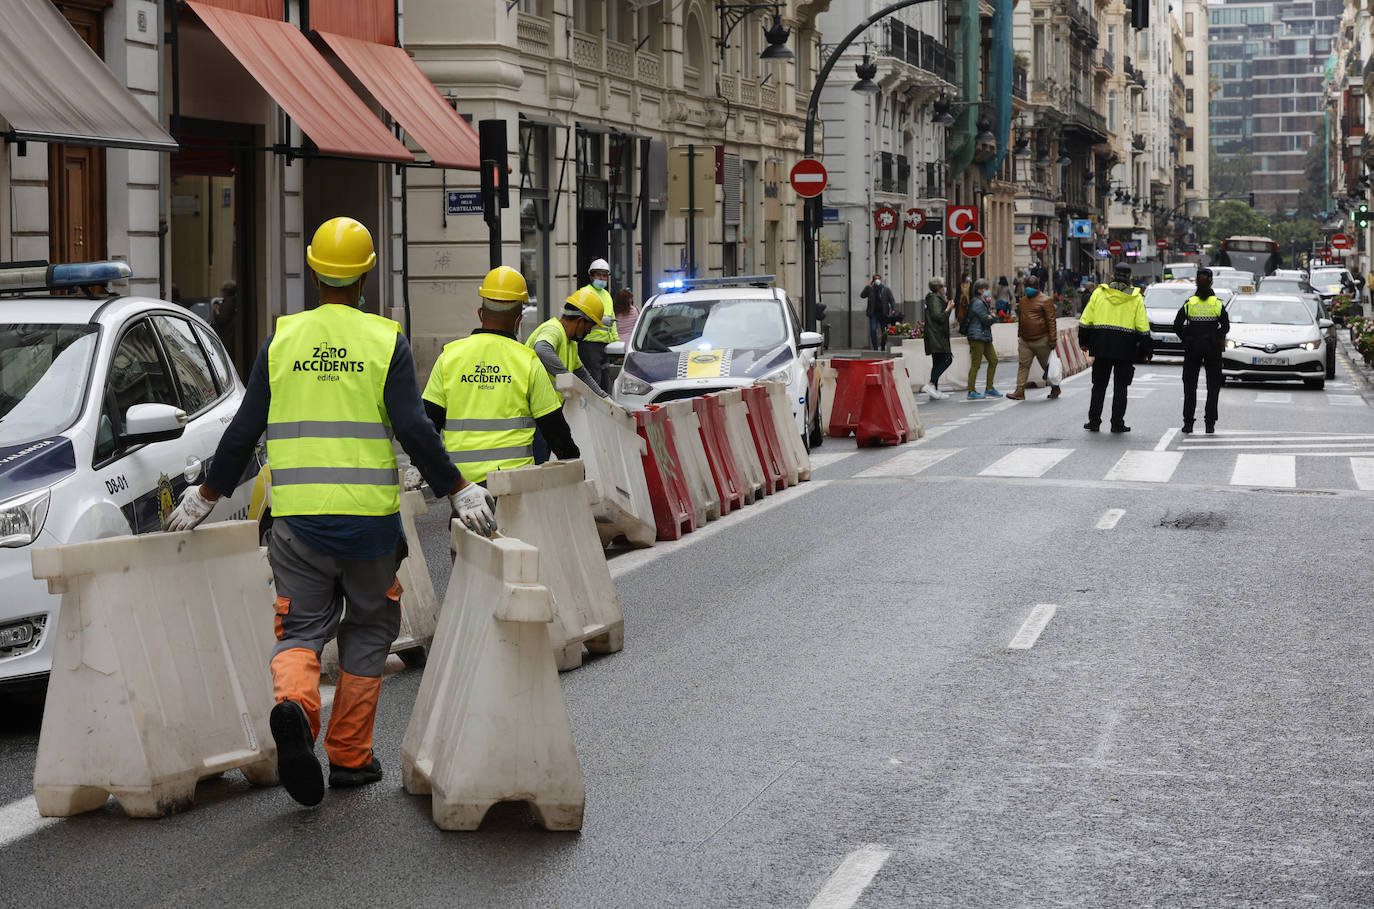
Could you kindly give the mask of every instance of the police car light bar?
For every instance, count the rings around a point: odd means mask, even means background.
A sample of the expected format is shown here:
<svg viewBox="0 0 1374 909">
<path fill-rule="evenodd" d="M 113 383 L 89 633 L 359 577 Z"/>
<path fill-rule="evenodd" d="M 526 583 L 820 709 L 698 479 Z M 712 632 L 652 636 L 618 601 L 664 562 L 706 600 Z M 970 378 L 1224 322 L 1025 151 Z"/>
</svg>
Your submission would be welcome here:
<svg viewBox="0 0 1374 909">
<path fill-rule="evenodd" d="M 133 272 L 126 261 L 108 261 L 51 265 L 40 262 L 0 264 L 0 292 L 11 292 L 50 290 L 98 285 L 129 278 Z"/>
<path fill-rule="evenodd" d="M 712 288 L 751 286 L 768 287 L 774 283 L 776 276 L 772 274 L 765 275 L 751 275 L 707 278 L 677 278 L 658 282 L 659 291 L 676 291 Z"/>
</svg>

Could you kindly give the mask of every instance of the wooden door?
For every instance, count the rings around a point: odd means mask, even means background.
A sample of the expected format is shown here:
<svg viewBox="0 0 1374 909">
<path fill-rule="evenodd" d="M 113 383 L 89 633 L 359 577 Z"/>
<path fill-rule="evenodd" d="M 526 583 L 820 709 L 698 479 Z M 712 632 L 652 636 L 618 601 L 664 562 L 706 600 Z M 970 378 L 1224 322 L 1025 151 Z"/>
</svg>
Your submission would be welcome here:
<svg viewBox="0 0 1374 909">
<path fill-rule="evenodd" d="M 105 203 L 105 154 L 102 148 L 78 146 L 49 145 L 49 261 L 57 263 L 103 259 L 106 255 Z M 57 5 L 74 29 L 95 52 L 103 57 L 102 18 L 110 0 L 66 0 Z"/>
</svg>

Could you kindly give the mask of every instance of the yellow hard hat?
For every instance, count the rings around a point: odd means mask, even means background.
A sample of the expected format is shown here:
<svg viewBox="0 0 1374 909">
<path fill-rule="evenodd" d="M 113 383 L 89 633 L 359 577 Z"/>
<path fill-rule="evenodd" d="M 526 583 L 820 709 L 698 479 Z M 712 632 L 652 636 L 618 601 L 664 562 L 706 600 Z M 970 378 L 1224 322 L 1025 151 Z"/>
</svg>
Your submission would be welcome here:
<svg viewBox="0 0 1374 909">
<path fill-rule="evenodd" d="M 600 325 L 604 312 L 604 306 L 601 298 L 594 289 L 585 287 L 575 292 L 566 299 L 565 304 L 581 312 L 585 318 L 596 324 Z"/>
<path fill-rule="evenodd" d="M 364 225 L 351 217 L 334 217 L 320 225 L 306 251 L 307 263 L 323 282 L 332 286 L 347 286 L 374 267 L 376 258 L 371 234 Z"/>
<path fill-rule="evenodd" d="M 518 271 L 508 266 L 500 266 L 487 273 L 479 290 L 479 296 L 488 300 L 524 303 L 528 301 L 527 283 Z"/>
</svg>

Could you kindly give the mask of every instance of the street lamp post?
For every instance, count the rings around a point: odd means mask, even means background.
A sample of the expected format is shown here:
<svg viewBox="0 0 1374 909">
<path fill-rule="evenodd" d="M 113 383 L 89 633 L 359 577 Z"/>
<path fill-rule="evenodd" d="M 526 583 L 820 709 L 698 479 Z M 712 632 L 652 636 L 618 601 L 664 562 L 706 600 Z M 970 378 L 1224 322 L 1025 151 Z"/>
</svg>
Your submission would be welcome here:
<svg viewBox="0 0 1374 909">
<path fill-rule="evenodd" d="M 877 21 L 898 10 L 931 0 L 900 0 L 869 15 L 845 36 L 833 49 L 819 72 L 808 102 L 804 139 L 804 157 L 814 157 L 814 129 L 821 91 L 831 71 L 842 53 L 860 34 Z M 804 275 L 803 292 L 804 306 L 803 319 L 807 330 L 816 330 L 817 281 L 816 268 L 817 257 L 816 234 L 822 219 L 822 196 L 818 195 L 803 202 L 803 261 Z"/>
</svg>

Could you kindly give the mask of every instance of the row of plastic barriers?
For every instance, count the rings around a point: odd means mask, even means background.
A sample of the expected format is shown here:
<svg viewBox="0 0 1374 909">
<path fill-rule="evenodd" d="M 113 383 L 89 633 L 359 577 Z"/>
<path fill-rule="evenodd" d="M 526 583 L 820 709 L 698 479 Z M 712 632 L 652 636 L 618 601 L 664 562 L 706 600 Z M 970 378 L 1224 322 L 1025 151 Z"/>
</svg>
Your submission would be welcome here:
<svg viewBox="0 0 1374 909">
<path fill-rule="evenodd" d="M 907 371 L 899 359 L 848 359 L 832 358 L 820 360 L 822 414 L 828 436 L 840 438 L 854 436 L 858 445 L 896 445 L 922 438 L 924 430 Z"/>
<path fill-rule="evenodd" d="M 1078 324 L 1059 329 L 1056 345 L 1056 349 L 1062 364 L 1064 378 L 1086 370 L 1091 364 L 1091 358 L 1079 347 L 1079 331 Z"/>
</svg>

